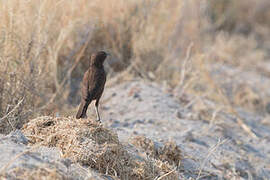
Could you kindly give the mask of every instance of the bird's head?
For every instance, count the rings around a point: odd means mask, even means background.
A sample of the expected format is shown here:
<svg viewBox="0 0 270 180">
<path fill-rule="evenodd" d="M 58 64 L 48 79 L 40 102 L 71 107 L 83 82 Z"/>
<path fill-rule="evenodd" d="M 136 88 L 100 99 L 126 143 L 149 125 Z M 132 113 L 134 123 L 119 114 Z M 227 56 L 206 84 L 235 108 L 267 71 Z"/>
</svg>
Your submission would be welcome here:
<svg viewBox="0 0 270 180">
<path fill-rule="evenodd" d="M 100 51 L 96 53 L 94 53 L 91 55 L 90 64 L 90 65 L 94 65 L 98 67 L 102 67 L 105 60 L 107 56 L 111 55 L 110 54 L 105 52 L 106 51 Z"/>
</svg>

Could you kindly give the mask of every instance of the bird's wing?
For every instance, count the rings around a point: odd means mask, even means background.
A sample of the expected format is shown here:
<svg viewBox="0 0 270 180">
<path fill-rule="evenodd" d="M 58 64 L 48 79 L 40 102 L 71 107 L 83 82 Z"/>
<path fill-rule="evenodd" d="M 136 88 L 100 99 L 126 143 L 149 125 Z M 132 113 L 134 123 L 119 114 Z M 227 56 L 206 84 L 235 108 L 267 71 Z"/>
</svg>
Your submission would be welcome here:
<svg viewBox="0 0 270 180">
<path fill-rule="evenodd" d="M 89 68 L 85 74 L 84 75 L 82 83 L 82 98 L 87 101 L 91 100 L 95 97 L 96 91 L 97 93 L 98 83 L 97 72 L 95 68 Z"/>
</svg>

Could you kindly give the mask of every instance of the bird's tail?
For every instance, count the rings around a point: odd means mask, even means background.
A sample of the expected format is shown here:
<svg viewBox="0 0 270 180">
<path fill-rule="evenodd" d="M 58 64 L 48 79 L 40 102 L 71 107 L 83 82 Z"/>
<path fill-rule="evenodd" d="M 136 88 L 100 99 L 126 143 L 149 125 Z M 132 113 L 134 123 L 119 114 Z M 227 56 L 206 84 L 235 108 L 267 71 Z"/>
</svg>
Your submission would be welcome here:
<svg viewBox="0 0 270 180">
<path fill-rule="evenodd" d="M 76 116 L 77 119 L 83 118 L 87 117 L 86 114 L 89 103 L 85 102 L 81 102 L 77 113 Z"/>
</svg>

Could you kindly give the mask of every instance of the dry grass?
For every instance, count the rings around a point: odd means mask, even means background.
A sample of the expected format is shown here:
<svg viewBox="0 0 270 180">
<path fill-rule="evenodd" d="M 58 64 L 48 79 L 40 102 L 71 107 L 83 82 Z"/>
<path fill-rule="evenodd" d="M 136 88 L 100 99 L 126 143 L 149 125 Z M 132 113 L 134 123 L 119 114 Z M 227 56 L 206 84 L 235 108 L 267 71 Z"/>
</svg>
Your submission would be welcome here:
<svg viewBox="0 0 270 180">
<path fill-rule="evenodd" d="M 90 119 L 79 120 L 71 118 L 64 118 L 40 117 L 39 118 L 30 120 L 23 128 L 24 134 L 30 139 L 30 143 L 42 145 L 50 147 L 56 147 L 60 149 L 63 157 L 68 158 L 72 160 L 88 167 L 94 169 L 103 174 L 106 174 L 124 179 L 134 178 L 135 179 L 153 179 L 156 177 L 161 176 L 173 170 L 173 166 L 158 159 L 172 161 L 180 161 L 180 157 L 176 157 L 177 160 L 173 157 L 174 153 L 173 151 L 176 149 L 175 153 L 180 153 L 180 150 L 175 145 L 171 144 L 162 149 L 163 151 L 159 158 L 150 160 L 142 159 L 128 152 L 125 146 L 120 143 L 116 134 L 109 129 L 103 128 L 101 124 L 95 121 L 91 121 Z M 163 179 L 177 179 L 177 172 L 172 172 Z M 175 147 L 172 149 L 169 147 Z"/>
<path fill-rule="evenodd" d="M 238 69 L 240 73 L 251 70 L 268 78 L 270 77 L 269 70 L 263 65 L 269 57 L 270 31 L 270 5 L 269 0 L 207 0 L 152 0 L 143 2 L 131 0 L 90 0 L 74 0 L 64 1 L 60 0 L 32 1 L 9 0 L 0 2 L 0 134 L 6 134 L 17 128 L 22 128 L 34 144 L 40 143 L 46 146 L 60 148 L 64 156 L 100 172 L 125 179 L 127 177 L 137 179 L 177 179 L 177 173 L 175 169 L 181 160 L 181 151 L 174 143 L 170 142 L 160 147 L 156 147 L 153 141 L 143 137 L 137 137 L 134 145 L 150 155 L 149 159 L 138 159 L 128 152 L 125 146 L 120 143 L 115 133 L 90 120 L 81 121 L 71 118 L 62 118 L 42 117 L 34 119 L 24 126 L 29 119 L 42 115 L 53 115 L 69 113 L 79 102 L 78 88 L 83 73 L 88 65 L 89 56 L 93 51 L 104 49 L 110 52 L 113 56 L 105 65 L 109 76 L 107 85 L 111 86 L 122 81 L 130 80 L 136 77 L 164 84 L 173 89 L 174 94 L 183 99 L 186 92 L 193 97 L 184 106 L 193 108 L 194 114 L 198 113 L 197 119 L 207 120 L 212 123 L 220 123 L 218 115 L 220 111 L 228 112 L 236 117 L 239 124 L 249 136 L 256 136 L 238 115 L 235 108 L 240 106 L 251 111 L 262 112 L 269 100 L 266 93 L 261 92 L 269 89 L 267 84 L 263 90 L 258 87 L 253 87 L 251 83 L 233 84 L 234 77 L 223 77 L 217 80 L 211 72 L 213 65 L 227 66 Z M 51 169 L 37 167 L 33 172 L 23 169 L 13 170 L 16 176 L 41 177 L 48 172 L 52 179 L 61 179 L 65 175 Z M 224 81 L 233 85 L 231 94 L 227 93 L 223 85 Z M 208 99 L 215 103 L 208 103 Z"/>
<path fill-rule="evenodd" d="M 134 144 L 137 148 L 141 149 L 145 152 L 150 156 L 159 160 L 167 162 L 176 166 L 178 166 L 180 163 L 182 157 L 181 152 L 181 151 L 177 145 L 176 146 L 175 142 L 167 142 L 162 146 L 159 145 L 154 143 L 154 141 L 143 136 L 137 136 L 132 139 L 132 144 Z"/>
<path fill-rule="evenodd" d="M 225 62 L 233 65 L 248 66 L 252 63 L 256 65 L 267 56 L 264 50 L 269 41 L 267 28 L 270 26 L 267 20 L 270 16 L 267 10 L 269 6 L 268 1 L 264 0 L 257 1 L 253 0 L 236 2 L 232 1 L 203 1 L 199 3 L 194 0 L 190 1 L 183 0 L 138 2 L 134 1 L 93 1 L 89 2 L 84 0 L 74 1 L 24 1 L 12 0 L 0 2 L 1 31 L 0 36 L 0 115 L 3 116 L 11 111 L 16 104 L 24 97 L 24 103 L 9 118 L 15 128 L 20 128 L 28 117 L 40 114 L 54 115 L 58 112 L 64 112 L 68 104 L 76 104 L 80 100 L 76 96 L 80 80 L 83 72 L 87 66 L 87 60 L 92 52 L 99 49 L 106 49 L 112 53 L 113 57 L 106 66 L 110 66 L 109 71 L 110 76 L 119 75 L 114 83 L 126 79 L 128 74 L 159 82 L 165 82 L 172 87 L 179 86 L 179 82 L 187 84 L 192 87 L 198 82 L 202 81 L 196 77 L 200 76 L 202 63 L 206 65 L 214 61 Z M 187 48 L 191 42 L 195 43 L 191 53 L 191 62 L 196 71 L 187 71 L 185 81 L 181 80 L 181 69 Z M 0 125 L 0 133 L 7 133 L 12 129 L 6 122 Z M 75 59 L 79 59 L 80 63 L 74 67 Z M 224 35 L 221 31 L 229 32 L 231 35 Z M 249 16 L 243 15 L 245 11 L 249 11 Z M 118 73 L 126 69 L 128 73 Z M 203 56 L 203 61 L 197 61 Z M 81 50 L 83 46 L 87 47 L 82 51 Z M 260 21 L 254 21 L 259 17 Z M 86 41 L 87 37 L 91 40 Z"/>
<path fill-rule="evenodd" d="M 228 109 L 235 108 L 231 105 L 241 105 L 247 100 L 253 102 L 254 96 L 247 95 L 243 100 L 240 92 L 228 98 L 232 103 L 228 104 L 220 93 L 216 93 L 216 86 L 210 73 L 212 64 L 218 63 L 230 65 L 244 70 L 257 68 L 261 71 L 269 72 L 259 64 L 269 57 L 267 51 L 270 40 L 269 21 L 269 4 L 268 0 L 228 1 L 207 1 L 185 0 L 137 2 L 132 0 L 94 1 L 79 0 L 63 1 L 26 1 L 11 0 L 0 2 L 0 15 L 1 21 L 0 30 L 0 118 L 10 113 L 8 118 L 0 122 L 0 133 L 8 133 L 14 128 L 21 128 L 30 117 L 41 115 L 53 115 L 68 112 L 71 106 L 76 106 L 80 99 L 77 93 L 82 75 L 88 64 L 88 59 L 92 51 L 103 49 L 110 51 L 113 56 L 106 65 L 109 75 L 109 85 L 137 77 L 165 84 L 172 88 L 181 89 L 180 95 L 188 91 L 196 96 L 209 98 L 218 104 L 217 109 Z M 194 44 L 190 52 L 188 61 L 184 61 L 190 44 Z M 23 103 L 14 110 L 20 99 L 24 99 Z M 219 82 L 215 82 L 218 86 L 223 91 Z M 262 106 L 267 103 L 260 100 Z M 262 94 L 257 95 L 263 100 Z M 211 112 L 208 119 L 212 117 Z"/>
</svg>

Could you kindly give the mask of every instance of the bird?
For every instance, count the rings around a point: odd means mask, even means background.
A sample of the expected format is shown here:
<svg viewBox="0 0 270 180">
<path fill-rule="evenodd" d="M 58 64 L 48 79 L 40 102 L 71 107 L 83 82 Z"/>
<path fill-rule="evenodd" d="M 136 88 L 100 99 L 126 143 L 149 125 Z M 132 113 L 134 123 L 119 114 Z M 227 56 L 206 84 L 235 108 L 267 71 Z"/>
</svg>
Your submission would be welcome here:
<svg viewBox="0 0 270 180">
<path fill-rule="evenodd" d="M 77 113 L 76 116 L 77 119 L 83 118 L 87 118 L 87 117 L 86 113 L 89 105 L 94 99 L 95 101 L 95 108 L 97 119 L 97 121 L 101 122 L 98 108 L 100 99 L 104 90 L 104 88 L 106 81 L 106 72 L 105 72 L 103 64 L 106 58 L 106 57 L 111 54 L 104 52 L 106 51 L 98 51 L 100 52 L 93 53 L 90 58 L 90 65 L 88 69 L 84 74 L 83 79 L 81 85 L 81 100 L 79 108 Z"/>
</svg>

